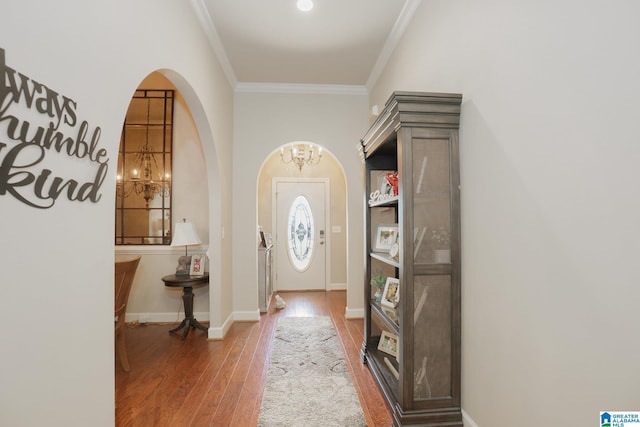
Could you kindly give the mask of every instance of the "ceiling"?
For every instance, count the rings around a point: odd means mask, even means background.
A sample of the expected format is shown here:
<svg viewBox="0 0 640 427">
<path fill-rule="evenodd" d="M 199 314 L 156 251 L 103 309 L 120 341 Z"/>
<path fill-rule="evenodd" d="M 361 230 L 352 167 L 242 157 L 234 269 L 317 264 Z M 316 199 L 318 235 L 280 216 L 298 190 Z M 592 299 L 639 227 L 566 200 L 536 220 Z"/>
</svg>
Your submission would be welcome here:
<svg viewBox="0 0 640 427">
<path fill-rule="evenodd" d="M 192 0 L 192 4 L 212 47 L 220 59 L 226 74 L 232 84 L 281 84 L 370 86 L 377 78 L 378 74 L 421 0 L 313 0 L 314 6 L 310 12 L 303 12 L 297 9 L 295 0 Z"/>
</svg>

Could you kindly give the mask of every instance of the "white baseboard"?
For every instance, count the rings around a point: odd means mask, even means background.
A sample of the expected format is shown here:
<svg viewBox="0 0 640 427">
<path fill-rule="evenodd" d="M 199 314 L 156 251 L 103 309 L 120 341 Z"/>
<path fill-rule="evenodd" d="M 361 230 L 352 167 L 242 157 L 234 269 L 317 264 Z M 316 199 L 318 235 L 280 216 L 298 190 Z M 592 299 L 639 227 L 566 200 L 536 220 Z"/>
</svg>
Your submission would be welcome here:
<svg viewBox="0 0 640 427">
<path fill-rule="evenodd" d="M 222 340 L 225 336 L 228 331 L 233 324 L 233 314 L 232 312 L 223 323 L 221 327 L 210 327 L 208 330 L 208 339 L 213 340 Z"/>
<path fill-rule="evenodd" d="M 479 427 L 464 410 L 463 408 L 461 411 L 462 412 L 463 422 L 464 427 Z"/>
<path fill-rule="evenodd" d="M 255 310 L 257 311 L 234 312 L 226 319 L 221 327 L 210 327 L 208 330 L 208 339 L 215 340 L 222 340 L 234 322 L 258 322 L 260 319 L 260 314 L 259 310 Z"/>
<path fill-rule="evenodd" d="M 364 317 L 364 308 L 358 309 L 349 309 L 348 306 L 345 310 L 345 318 L 348 319 L 363 319 Z"/>
<path fill-rule="evenodd" d="M 260 313 L 259 309 L 254 311 L 237 311 L 232 313 L 233 321 L 244 322 L 256 322 L 260 320 Z"/>
<path fill-rule="evenodd" d="M 342 290 L 346 291 L 347 289 L 347 283 L 330 283 L 328 289 L 326 290 L 331 291 L 339 291 L 337 290 L 344 291 Z"/>
<path fill-rule="evenodd" d="M 223 339 L 234 321 L 243 322 L 256 322 L 260 320 L 260 313 L 257 309 L 256 311 L 234 312 L 226 319 L 222 326 L 218 327 L 210 327 L 208 330 L 208 338 L 214 340 Z M 180 322 L 185 318 L 184 313 L 177 313 L 127 313 L 125 319 L 126 323 L 137 322 L 141 324 L 148 323 L 176 323 Z M 210 321 L 210 317 L 209 312 L 195 312 L 194 317 L 200 321 Z"/>
</svg>

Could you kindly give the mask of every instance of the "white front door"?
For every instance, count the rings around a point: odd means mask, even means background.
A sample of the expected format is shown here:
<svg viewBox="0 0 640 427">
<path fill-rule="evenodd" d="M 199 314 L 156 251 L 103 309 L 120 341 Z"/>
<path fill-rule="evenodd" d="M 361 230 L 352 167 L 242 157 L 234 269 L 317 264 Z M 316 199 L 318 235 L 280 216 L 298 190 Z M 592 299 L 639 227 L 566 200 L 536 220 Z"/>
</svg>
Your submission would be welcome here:
<svg viewBox="0 0 640 427">
<path fill-rule="evenodd" d="M 275 200 L 274 222 L 275 226 L 275 284 L 277 290 L 326 290 L 326 237 L 325 218 L 326 208 L 325 203 L 328 193 L 329 183 L 327 179 L 312 179 L 295 181 L 278 178 L 274 178 Z"/>
</svg>

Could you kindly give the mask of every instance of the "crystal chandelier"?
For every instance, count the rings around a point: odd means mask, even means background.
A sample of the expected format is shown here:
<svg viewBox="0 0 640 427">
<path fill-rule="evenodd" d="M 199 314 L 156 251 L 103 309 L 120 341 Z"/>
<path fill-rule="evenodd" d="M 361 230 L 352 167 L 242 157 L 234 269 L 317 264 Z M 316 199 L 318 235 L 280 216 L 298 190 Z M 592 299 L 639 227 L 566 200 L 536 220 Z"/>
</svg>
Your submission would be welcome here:
<svg viewBox="0 0 640 427">
<path fill-rule="evenodd" d="M 141 152 L 136 153 L 137 168 L 132 169 L 128 180 L 124 180 L 120 174 L 117 175 L 117 196 L 122 194 L 128 198 L 131 194 L 142 195 L 145 201 L 145 208 L 149 210 L 149 203 L 157 195 L 164 197 L 169 196 L 171 182 L 169 173 L 163 174 L 159 172 L 160 168 L 157 161 L 154 153 L 149 150 L 148 144 L 145 144 Z"/>
<path fill-rule="evenodd" d="M 287 149 L 281 148 L 280 153 L 282 162 L 286 164 L 293 163 L 298 167 L 300 172 L 305 165 L 314 166 L 318 164 L 322 157 L 322 147 L 315 147 L 311 144 L 299 143 L 295 143 L 290 145 Z"/>
</svg>

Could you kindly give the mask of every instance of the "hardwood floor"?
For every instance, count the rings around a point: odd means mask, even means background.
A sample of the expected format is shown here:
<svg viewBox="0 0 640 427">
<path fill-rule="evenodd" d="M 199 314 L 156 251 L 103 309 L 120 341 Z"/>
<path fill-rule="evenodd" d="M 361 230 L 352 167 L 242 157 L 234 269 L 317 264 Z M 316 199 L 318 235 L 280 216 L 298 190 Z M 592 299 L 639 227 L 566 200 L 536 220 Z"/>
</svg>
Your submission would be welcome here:
<svg viewBox="0 0 640 427">
<path fill-rule="evenodd" d="M 126 342 L 131 371 L 125 373 L 117 364 L 115 368 L 116 426 L 235 426 L 256 426 L 266 377 L 272 337 L 279 316 L 331 316 L 343 346 L 353 383 L 358 393 L 368 426 L 392 426 L 391 415 L 367 367 L 360 362 L 359 352 L 364 334 L 362 320 L 348 320 L 344 318 L 346 294 L 342 291 L 327 292 L 293 292 L 279 293 L 288 303 L 285 309 L 276 311 L 273 302 L 269 312 L 262 315 L 258 323 L 235 323 L 222 341 L 208 341 L 205 332 L 192 330 L 184 341 L 178 335 L 167 332 L 176 325 L 140 325 L 126 329 Z"/>
</svg>

